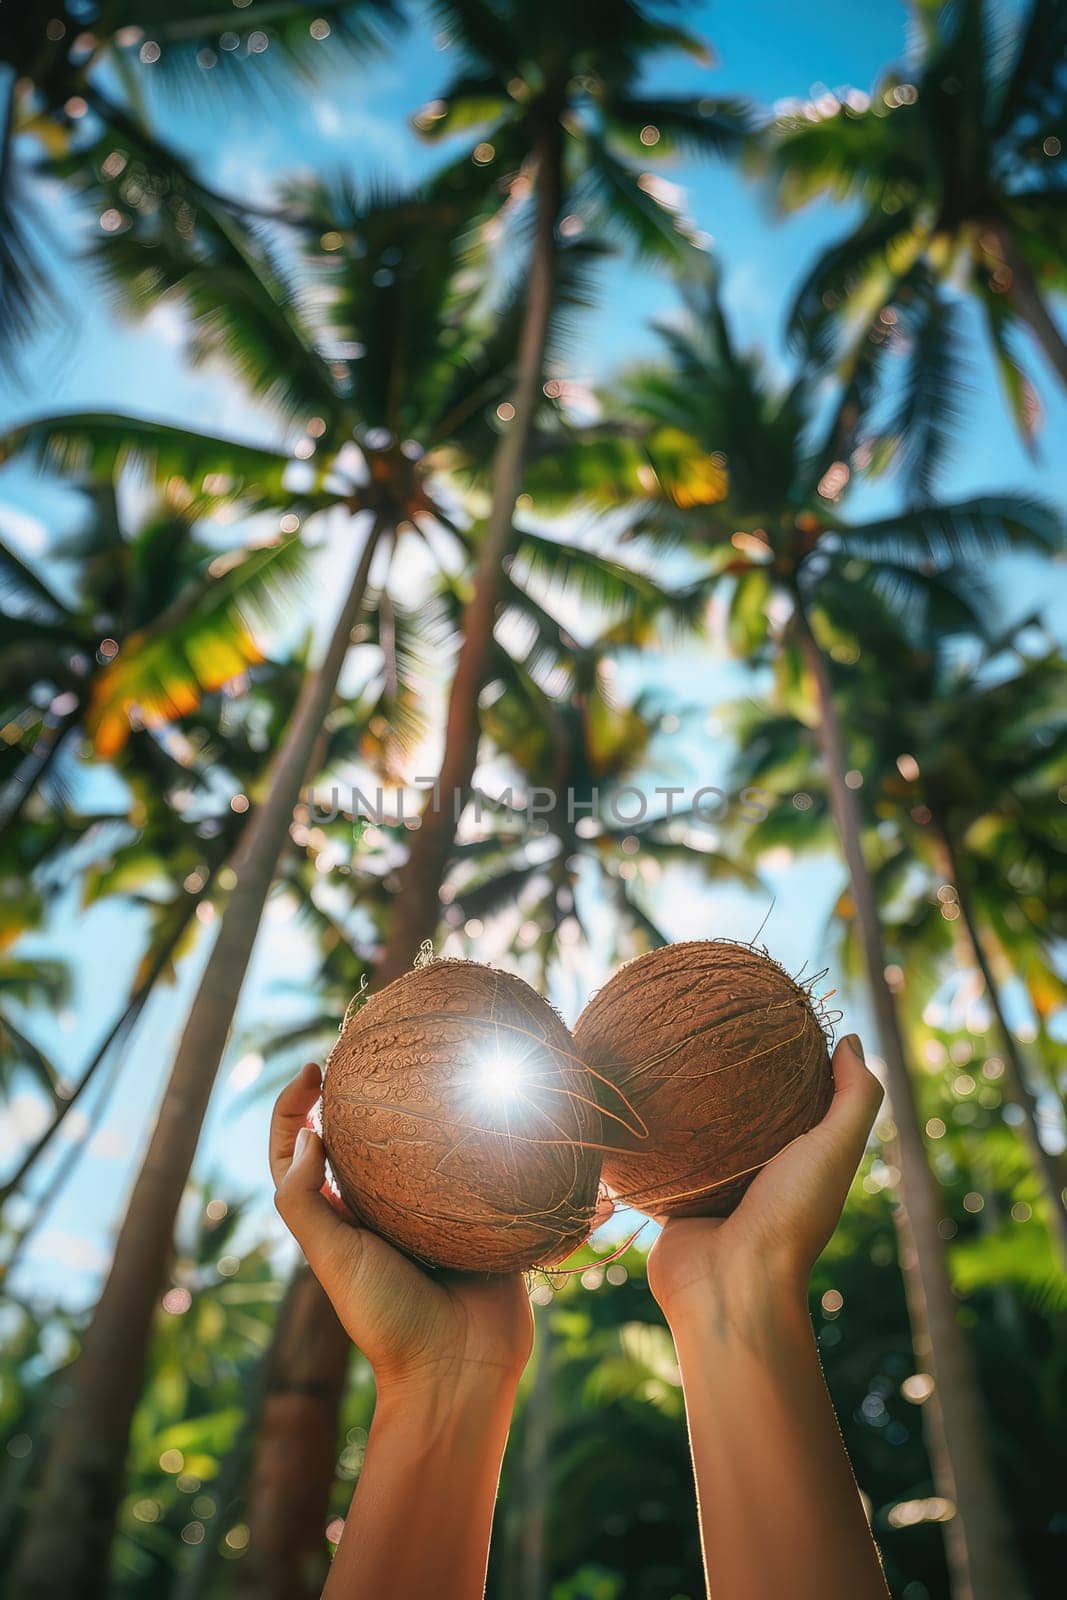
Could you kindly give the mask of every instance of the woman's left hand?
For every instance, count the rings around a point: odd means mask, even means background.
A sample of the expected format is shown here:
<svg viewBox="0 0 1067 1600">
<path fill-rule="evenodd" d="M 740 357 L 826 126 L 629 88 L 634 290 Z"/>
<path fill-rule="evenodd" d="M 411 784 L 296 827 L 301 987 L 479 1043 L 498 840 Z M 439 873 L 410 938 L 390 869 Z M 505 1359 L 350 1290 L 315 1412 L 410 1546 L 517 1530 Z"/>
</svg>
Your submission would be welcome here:
<svg viewBox="0 0 1067 1600">
<path fill-rule="evenodd" d="M 270 1164 L 276 1188 L 276 1207 L 300 1246 L 347 1332 L 373 1366 L 379 1390 L 431 1387 L 438 1393 L 474 1375 L 482 1382 L 494 1375 L 506 1385 L 516 1384 L 531 1351 L 533 1325 L 525 1283 L 521 1275 L 479 1277 L 469 1274 L 429 1273 L 370 1230 L 344 1218 L 323 1192 L 325 1173 L 322 1141 L 305 1123 L 321 1091 L 321 1072 L 311 1063 L 282 1092 L 275 1105 L 270 1132 Z"/>
</svg>

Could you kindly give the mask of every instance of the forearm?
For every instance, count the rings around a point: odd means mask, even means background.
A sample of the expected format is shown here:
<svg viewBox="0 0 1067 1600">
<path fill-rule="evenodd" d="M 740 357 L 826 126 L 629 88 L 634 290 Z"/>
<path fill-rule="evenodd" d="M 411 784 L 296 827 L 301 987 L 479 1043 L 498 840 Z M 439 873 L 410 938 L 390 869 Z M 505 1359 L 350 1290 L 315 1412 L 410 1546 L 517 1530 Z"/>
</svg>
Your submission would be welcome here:
<svg viewBox="0 0 1067 1600">
<path fill-rule="evenodd" d="M 472 1375 L 419 1390 L 380 1393 L 362 1470 L 324 1593 L 324 1600 L 410 1600 L 477 1600 L 483 1594 L 495 1498 L 514 1398 L 514 1384 L 491 1369 L 475 1369 Z"/>
<path fill-rule="evenodd" d="M 711 1600 L 884 1600 L 888 1592 L 821 1371 L 806 1305 L 798 1292 L 701 1286 L 689 1291 L 684 1311 L 670 1318 L 681 1370 L 694 1464 L 708 1589 Z"/>
</svg>

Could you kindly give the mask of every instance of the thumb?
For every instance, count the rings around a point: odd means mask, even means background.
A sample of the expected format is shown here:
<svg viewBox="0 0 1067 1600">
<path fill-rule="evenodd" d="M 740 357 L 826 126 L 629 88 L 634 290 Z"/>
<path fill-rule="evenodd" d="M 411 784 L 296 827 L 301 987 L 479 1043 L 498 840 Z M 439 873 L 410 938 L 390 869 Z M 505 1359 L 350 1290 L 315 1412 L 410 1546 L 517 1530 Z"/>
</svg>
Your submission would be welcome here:
<svg viewBox="0 0 1067 1600">
<path fill-rule="evenodd" d="M 310 1266 L 329 1293 L 331 1281 L 341 1269 L 352 1271 L 362 1251 L 363 1235 L 360 1229 L 345 1221 L 321 1192 L 325 1179 L 325 1159 L 321 1137 L 311 1129 L 304 1126 L 297 1134 L 292 1162 L 275 1190 L 275 1201 L 277 1210 L 300 1246 Z"/>
<path fill-rule="evenodd" d="M 849 1178 L 861 1160 L 869 1134 L 884 1096 L 883 1086 L 866 1065 L 862 1046 L 857 1035 L 851 1034 L 839 1041 L 832 1058 L 834 1093 L 830 1107 L 820 1126 L 833 1140 L 845 1163 L 851 1166 Z"/>
</svg>

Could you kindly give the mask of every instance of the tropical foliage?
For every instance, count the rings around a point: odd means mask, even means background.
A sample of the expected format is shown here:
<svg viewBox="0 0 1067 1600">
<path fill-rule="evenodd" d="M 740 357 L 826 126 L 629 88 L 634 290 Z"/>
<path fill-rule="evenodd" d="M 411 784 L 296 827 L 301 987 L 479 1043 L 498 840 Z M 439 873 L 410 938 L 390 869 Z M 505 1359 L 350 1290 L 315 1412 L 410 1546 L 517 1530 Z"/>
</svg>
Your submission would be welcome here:
<svg viewBox="0 0 1067 1600">
<path fill-rule="evenodd" d="M 1064 9 L 916 0 L 907 56 L 873 84 L 775 104 L 708 91 L 713 54 L 668 0 L 270 3 L 85 5 L 69 1 L 0 20 L 0 350 L 13 397 L 0 415 L 0 1090 L 12 1131 L 3 1144 L 0 1564 L 22 1596 L 314 1596 L 359 1472 L 375 1397 L 370 1373 L 269 1223 L 259 1151 L 272 1088 L 331 1042 L 353 995 L 406 969 L 422 943 L 511 965 L 573 1015 L 615 963 L 673 937 L 775 934 L 779 898 L 803 952 L 879 1049 L 890 1096 L 810 1295 L 825 1372 L 895 1595 L 910 1600 L 1058 1593 L 1064 1513 L 1056 1498 L 1067 1302 L 1064 658 L 1048 603 L 1064 532 L 1049 473 L 954 470 L 974 403 L 963 380 L 977 310 L 1004 401 L 999 426 L 1039 457 L 1046 410 L 1030 340 L 1065 387 Z M 539 1331 L 504 1469 L 488 1593 L 503 1600 L 640 1600 L 703 1594 L 678 1366 L 643 1279 L 650 1224 L 628 1213 L 558 1273 L 530 1282 Z M 201 116 L 236 130 L 355 86 L 430 41 L 448 61 L 434 99 L 406 108 L 423 147 L 418 177 L 383 171 L 358 147 L 341 168 L 302 159 L 255 196 L 230 191 L 184 132 Z M 731 312 L 729 228 L 689 210 L 667 173 L 681 161 L 773 186 L 781 213 L 833 201 L 829 242 L 793 279 L 789 360 Z M 54 404 L 34 365 L 45 341 L 72 337 L 68 283 L 96 317 L 177 330 L 177 364 L 239 405 L 240 426 L 176 405 Z M 575 379 L 575 351 L 626 267 L 672 303 L 649 330 L 636 314 L 595 386 Z M 118 1235 L 88 1272 L 56 1224 L 103 1171 Z M 41 513 L 37 546 L 5 506 L 8 482 Z"/>
</svg>

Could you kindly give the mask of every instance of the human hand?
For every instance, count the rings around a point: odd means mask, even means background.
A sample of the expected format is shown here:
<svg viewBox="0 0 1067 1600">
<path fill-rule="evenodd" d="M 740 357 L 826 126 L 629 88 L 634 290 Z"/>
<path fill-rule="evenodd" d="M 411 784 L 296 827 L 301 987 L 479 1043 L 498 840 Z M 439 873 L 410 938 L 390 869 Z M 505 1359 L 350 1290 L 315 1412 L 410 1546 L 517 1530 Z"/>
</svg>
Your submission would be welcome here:
<svg viewBox="0 0 1067 1600">
<path fill-rule="evenodd" d="M 430 1387 L 438 1394 L 467 1380 L 516 1385 L 531 1351 L 533 1323 L 522 1275 L 479 1277 L 468 1274 L 428 1273 L 373 1232 L 345 1218 L 323 1192 L 325 1170 L 322 1140 L 305 1122 L 322 1089 L 319 1067 L 309 1063 L 281 1093 L 274 1107 L 270 1135 L 270 1160 L 278 1211 L 297 1240 L 346 1331 L 373 1366 L 379 1390 Z"/>
<path fill-rule="evenodd" d="M 754 1294 L 805 1298 L 810 1270 L 836 1225 L 884 1093 L 881 1086 L 866 1066 L 857 1035 L 850 1035 L 839 1042 L 832 1059 L 836 1093 L 822 1122 L 798 1137 L 769 1162 L 751 1184 L 734 1212 L 726 1218 L 669 1218 L 648 1256 L 648 1282 L 668 1321 L 683 1315 L 692 1301 L 702 1301 L 708 1286 L 713 1286 L 722 1303 L 744 1301 Z"/>
</svg>

